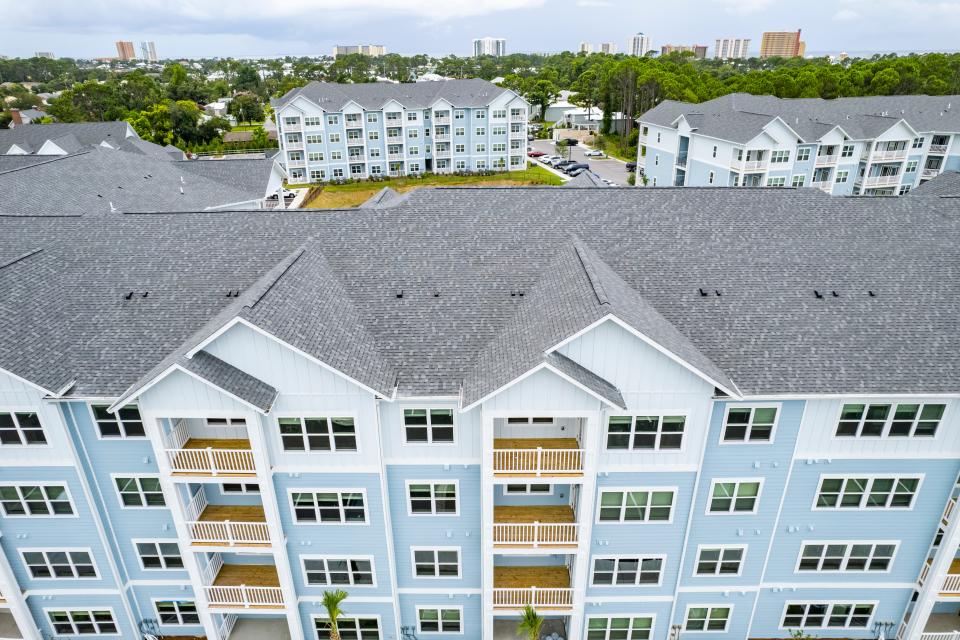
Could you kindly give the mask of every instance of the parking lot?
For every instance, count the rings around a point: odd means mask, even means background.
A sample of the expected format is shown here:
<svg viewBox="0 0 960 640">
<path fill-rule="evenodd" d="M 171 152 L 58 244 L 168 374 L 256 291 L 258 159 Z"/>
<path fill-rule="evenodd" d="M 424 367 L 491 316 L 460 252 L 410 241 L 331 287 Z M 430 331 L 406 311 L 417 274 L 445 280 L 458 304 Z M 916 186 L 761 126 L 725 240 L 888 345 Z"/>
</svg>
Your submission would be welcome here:
<svg viewBox="0 0 960 640">
<path fill-rule="evenodd" d="M 596 158 L 584 156 L 584 151 L 588 149 L 581 144 L 570 148 L 570 159 L 580 162 L 585 162 L 590 165 L 590 170 L 598 176 L 610 180 L 620 186 L 628 186 L 627 179 L 629 174 L 623 161 L 612 158 Z M 551 155 L 557 155 L 555 142 L 551 140 L 535 140 L 528 143 L 533 149 Z"/>
</svg>

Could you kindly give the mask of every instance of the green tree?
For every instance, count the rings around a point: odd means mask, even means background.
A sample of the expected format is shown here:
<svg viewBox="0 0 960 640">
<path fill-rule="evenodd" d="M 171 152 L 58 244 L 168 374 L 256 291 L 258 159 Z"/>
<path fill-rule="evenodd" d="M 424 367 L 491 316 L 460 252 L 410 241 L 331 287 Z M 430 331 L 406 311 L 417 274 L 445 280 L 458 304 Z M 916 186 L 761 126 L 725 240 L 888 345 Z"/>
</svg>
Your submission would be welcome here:
<svg viewBox="0 0 960 640">
<path fill-rule="evenodd" d="M 540 117 L 542 118 L 546 112 L 547 108 L 554 102 L 559 95 L 559 90 L 555 84 L 549 80 L 539 79 L 525 87 L 524 96 L 530 103 L 539 108 Z"/>
<path fill-rule="evenodd" d="M 174 138 L 173 123 L 169 107 L 163 103 L 153 105 L 147 109 L 128 116 L 127 120 L 142 139 L 158 144 L 165 145 L 172 143 Z"/>
<path fill-rule="evenodd" d="M 532 606 L 526 605 L 523 610 L 521 618 L 517 626 L 517 633 L 525 636 L 529 640 L 540 640 L 541 630 L 545 620 Z"/>
<path fill-rule="evenodd" d="M 266 130 L 262 127 L 257 127 L 252 131 L 251 144 L 258 149 L 264 149 L 269 147 L 269 139 Z"/>
<path fill-rule="evenodd" d="M 234 97 L 228 106 L 228 112 L 235 117 L 238 123 L 264 122 L 264 111 L 259 99 L 251 93 L 244 93 Z"/>
<path fill-rule="evenodd" d="M 340 618 L 344 613 L 341 607 L 341 603 L 348 597 L 348 593 L 343 590 L 337 590 L 333 591 L 324 591 L 321 602 L 327 613 L 327 620 L 330 630 L 330 640 L 340 640 L 340 636 L 338 624 Z"/>
</svg>

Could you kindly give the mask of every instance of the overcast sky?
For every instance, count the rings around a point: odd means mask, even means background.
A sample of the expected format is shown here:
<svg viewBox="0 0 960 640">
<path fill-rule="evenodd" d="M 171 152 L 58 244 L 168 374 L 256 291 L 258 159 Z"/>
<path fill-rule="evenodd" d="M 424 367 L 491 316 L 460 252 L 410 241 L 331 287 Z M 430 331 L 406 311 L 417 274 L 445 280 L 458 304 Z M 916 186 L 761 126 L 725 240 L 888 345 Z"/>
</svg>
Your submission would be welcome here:
<svg viewBox="0 0 960 640">
<path fill-rule="evenodd" d="M 369 42 L 386 45 L 390 53 L 471 54 L 471 39 L 487 35 L 507 38 L 508 52 L 576 50 L 580 41 L 615 41 L 622 52 L 631 33 L 642 31 L 651 37 L 654 45 L 703 43 L 711 46 L 719 36 L 751 37 L 751 52 L 758 52 L 761 31 L 802 28 L 808 52 L 943 50 L 960 50 L 960 0 L 617 0 L 221 0 L 45 0 L 41 3 L 0 0 L 0 55 L 29 56 L 40 50 L 71 57 L 115 56 L 114 40 L 155 40 L 160 57 L 231 57 L 326 54 L 334 44 Z"/>
</svg>

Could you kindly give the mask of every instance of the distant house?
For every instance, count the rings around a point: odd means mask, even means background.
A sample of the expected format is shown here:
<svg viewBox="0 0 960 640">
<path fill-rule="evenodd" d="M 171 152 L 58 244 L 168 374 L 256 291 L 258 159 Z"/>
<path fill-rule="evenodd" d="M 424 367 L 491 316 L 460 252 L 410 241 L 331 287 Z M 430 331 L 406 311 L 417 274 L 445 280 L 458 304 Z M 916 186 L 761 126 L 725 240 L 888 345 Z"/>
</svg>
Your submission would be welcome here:
<svg viewBox="0 0 960 640">
<path fill-rule="evenodd" d="M 120 147 L 131 138 L 139 140 L 139 137 L 128 122 L 117 121 L 113 122 L 35 124 L 31 126 L 17 126 L 11 129 L 0 130 L 0 155 L 67 155 L 96 146 L 102 146 L 115 149 Z"/>
<path fill-rule="evenodd" d="M 217 101 L 215 102 L 211 102 L 204 106 L 204 110 L 206 114 L 212 117 L 226 117 L 228 104 L 222 101 Z"/>
<path fill-rule="evenodd" d="M 564 125 L 570 128 L 595 131 L 599 129 L 602 124 L 604 114 L 602 110 L 596 107 L 589 108 L 575 107 L 564 112 L 561 119 Z M 612 117 L 612 130 L 619 131 L 625 126 L 628 119 L 625 115 L 619 112 L 615 112 Z"/>
<path fill-rule="evenodd" d="M 37 109 L 32 108 L 28 109 L 10 109 L 11 120 L 10 127 L 13 128 L 19 125 L 24 125 L 33 123 L 35 121 L 47 116 L 47 114 Z"/>
<path fill-rule="evenodd" d="M 550 104 L 542 118 L 545 122 L 554 123 L 560 121 L 566 111 L 576 108 L 576 105 L 572 104 L 569 100 L 573 92 L 567 90 L 559 91 L 559 95 L 556 101 Z M 540 117 L 539 107 L 531 106 L 531 115 L 536 118 Z"/>
<path fill-rule="evenodd" d="M 253 131 L 245 130 L 247 131 L 231 131 L 224 134 L 223 139 L 224 143 L 236 143 L 251 142 L 253 135 Z M 269 140 L 274 141 L 278 140 L 276 130 L 269 130 L 267 132 Z"/>
</svg>

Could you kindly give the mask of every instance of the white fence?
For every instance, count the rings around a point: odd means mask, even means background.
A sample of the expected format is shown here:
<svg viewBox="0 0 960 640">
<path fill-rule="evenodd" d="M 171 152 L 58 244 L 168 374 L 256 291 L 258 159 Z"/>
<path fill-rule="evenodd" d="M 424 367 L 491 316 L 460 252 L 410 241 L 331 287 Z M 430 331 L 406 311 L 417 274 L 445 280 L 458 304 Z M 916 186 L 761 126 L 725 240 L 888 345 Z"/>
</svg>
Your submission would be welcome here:
<svg viewBox="0 0 960 640">
<path fill-rule="evenodd" d="M 514 473 L 533 474 L 537 475 L 559 473 L 579 473 L 583 471 L 583 465 L 584 451 L 579 449 L 549 449 L 537 448 L 535 449 L 498 449 L 493 452 L 493 465 L 495 473 Z"/>
<path fill-rule="evenodd" d="M 204 586 L 206 598 L 211 607 L 240 607 L 244 608 L 257 607 L 284 607 L 282 591 L 281 587 L 254 587 L 243 585 L 237 586 Z"/>
<path fill-rule="evenodd" d="M 495 523 L 493 531 L 493 541 L 495 545 L 518 545 L 535 547 L 561 545 L 567 546 L 576 544 L 578 539 L 578 525 L 574 523 Z"/>
<path fill-rule="evenodd" d="M 573 590 L 569 588 L 543 588 L 532 587 L 528 588 L 493 588 L 493 607 L 500 608 L 521 609 L 527 605 L 535 607 L 560 608 L 572 608 L 573 600 Z"/>
</svg>

